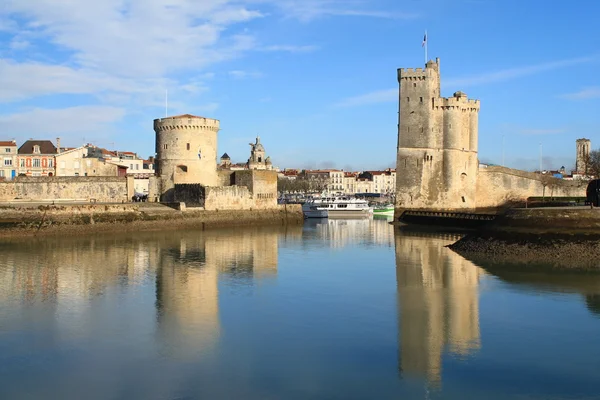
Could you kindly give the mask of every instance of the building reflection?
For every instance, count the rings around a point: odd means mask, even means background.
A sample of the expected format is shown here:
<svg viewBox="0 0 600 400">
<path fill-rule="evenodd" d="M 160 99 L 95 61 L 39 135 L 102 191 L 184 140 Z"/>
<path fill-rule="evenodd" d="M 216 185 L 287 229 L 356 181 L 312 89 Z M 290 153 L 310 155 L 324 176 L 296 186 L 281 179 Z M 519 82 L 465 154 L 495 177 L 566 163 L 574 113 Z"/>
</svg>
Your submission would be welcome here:
<svg viewBox="0 0 600 400">
<path fill-rule="evenodd" d="M 396 274 L 398 294 L 399 326 L 399 369 L 401 376 L 411 376 L 425 379 L 433 386 L 441 385 L 442 369 L 442 358 L 444 354 L 461 357 L 466 356 L 480 349 L 480 339 L 478 289 L 481 269 L 444 246 L 456 241 L 458 237 L 451 235 L 437 235 L 408 233 L 397 229 L 395 239 L 396 261 Z"/>
<path fill-rule="evenodd" d="M 308 238 L 313 237 L 320 240 L 325 239 L 331 248 L 343 248 L 347 246 L 359 243 L 362 245 L 375 245 L 392 247 L 394 243 L 394 231 L 393 226 L 389 224 L 387 219 L 359 218 L 352 219 L 310 219 L 305 222 L 307 230 L 306 235 Z"/>
</svg>

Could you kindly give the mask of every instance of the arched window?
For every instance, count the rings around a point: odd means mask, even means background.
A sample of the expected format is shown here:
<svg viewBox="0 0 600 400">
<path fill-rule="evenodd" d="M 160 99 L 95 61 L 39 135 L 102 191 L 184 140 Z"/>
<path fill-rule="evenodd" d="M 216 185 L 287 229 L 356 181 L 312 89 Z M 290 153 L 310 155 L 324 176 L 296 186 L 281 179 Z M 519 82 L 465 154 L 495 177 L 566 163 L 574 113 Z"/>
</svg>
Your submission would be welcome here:
<svg viewBox="0 0 600 400">
<path fill-rule="evenodd" d="M 186 165 L 178 165 L 176 168 L 176 172 L 179 173 L 187 173 L 188 169 Z"/>
</svg>

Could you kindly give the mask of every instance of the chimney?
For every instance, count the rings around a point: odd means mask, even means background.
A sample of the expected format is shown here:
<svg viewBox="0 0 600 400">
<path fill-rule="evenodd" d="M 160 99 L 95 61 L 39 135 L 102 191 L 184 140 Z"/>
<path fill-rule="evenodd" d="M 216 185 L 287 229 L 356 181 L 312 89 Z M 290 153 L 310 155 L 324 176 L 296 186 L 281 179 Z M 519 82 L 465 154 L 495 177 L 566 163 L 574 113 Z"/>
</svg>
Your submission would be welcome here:
<svg viewBox="0 0 600 400">
<path fill-rule="evenodd" d="M 61 153 L 60 144 L 60 137 L 58 137 L 56 138 L 57 146 L 57 153 Z"/>
</svg>

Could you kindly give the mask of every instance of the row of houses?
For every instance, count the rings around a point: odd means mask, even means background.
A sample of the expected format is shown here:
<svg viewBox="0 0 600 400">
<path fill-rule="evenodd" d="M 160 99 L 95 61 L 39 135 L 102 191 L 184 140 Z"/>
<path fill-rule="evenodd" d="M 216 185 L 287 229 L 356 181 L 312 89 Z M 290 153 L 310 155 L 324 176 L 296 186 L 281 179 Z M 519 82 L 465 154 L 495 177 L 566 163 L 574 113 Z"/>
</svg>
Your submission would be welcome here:
<svg viewBox="0 0 600 400">
<path fill-rule="evenodd" d="M 111 151 L 88 144 L 74 148 L 60 147 L 60 138 L 55 145 L 51 140 L 28 140 L 18 147 L 16 141 L 0 141 L 0 180 L 11 180 L 18 176 L 125 176 L 129 174 L 133 174 L 141 178 L 154 175 L 154 159 L 151 157 L 147 160 L 141 158 L 132 152 Z"/>
<path fill-rule="evenodd" d="M 279 179 L 286 181 L 299 183 L 306 183 L 307 189 L 313 191 L 327 191 L 335 193 L 351 194 L 362 193 L 375 193 L 385 195 L 390 195 L 395 192 L 396 182 L 396 170 L 391 168 L 381 171 L 373 171 L 351 172 L 335 169 L 313 170 L 306 170 L 286 169 L 279 172 Z M 295 191 L 295 189 L 291 184 L 290 191 Z"/>
</svg>

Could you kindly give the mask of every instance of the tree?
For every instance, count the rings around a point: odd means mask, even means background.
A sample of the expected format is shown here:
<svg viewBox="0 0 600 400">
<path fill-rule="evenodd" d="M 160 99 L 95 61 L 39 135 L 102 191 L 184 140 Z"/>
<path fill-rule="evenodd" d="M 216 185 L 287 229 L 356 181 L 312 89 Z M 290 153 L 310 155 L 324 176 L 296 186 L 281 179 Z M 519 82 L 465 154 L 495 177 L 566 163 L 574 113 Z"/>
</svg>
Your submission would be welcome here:
<svg viewBox="0 0 600 400">
<path fill-rule="evenodd" d="M 600 177 L 600 150 L 592 150 L 584 161 L 585 165 L 585 175 L 596 178 Z"/>
</svg>

